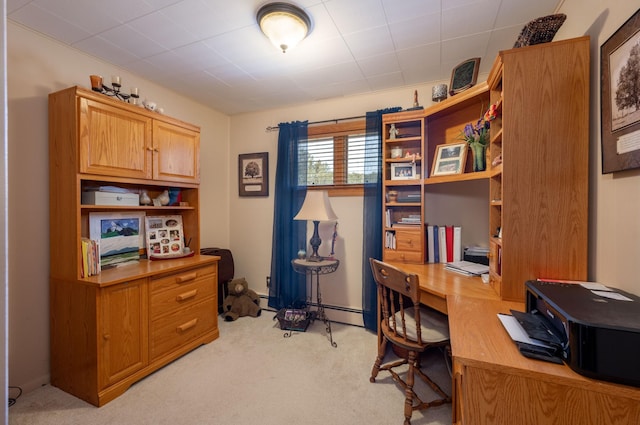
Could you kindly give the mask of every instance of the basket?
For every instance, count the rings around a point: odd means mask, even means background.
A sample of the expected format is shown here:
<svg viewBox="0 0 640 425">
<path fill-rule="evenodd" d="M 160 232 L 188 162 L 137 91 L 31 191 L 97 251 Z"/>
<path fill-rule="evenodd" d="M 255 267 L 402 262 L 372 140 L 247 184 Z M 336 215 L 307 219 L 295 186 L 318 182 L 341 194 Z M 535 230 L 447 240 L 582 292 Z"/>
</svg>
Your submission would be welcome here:
<svg viewBox="0 0 640 425">
<path fill-rule="evenodd" d="M 298 309 L 283 308 L 278 311 L 276 315 L 282 330 L 288 330 L 305 332 L 310 322 L 311 316 L 306 310 Z"/>
<path fill-rule="evenodd" d="M 513 47 L 516 48 L 532 45 L 550 42 L 552 41 L 556 33 L 566 19 L 566 14 L 555 14 L 538 18 L 525 25 Z"/>
</svg>

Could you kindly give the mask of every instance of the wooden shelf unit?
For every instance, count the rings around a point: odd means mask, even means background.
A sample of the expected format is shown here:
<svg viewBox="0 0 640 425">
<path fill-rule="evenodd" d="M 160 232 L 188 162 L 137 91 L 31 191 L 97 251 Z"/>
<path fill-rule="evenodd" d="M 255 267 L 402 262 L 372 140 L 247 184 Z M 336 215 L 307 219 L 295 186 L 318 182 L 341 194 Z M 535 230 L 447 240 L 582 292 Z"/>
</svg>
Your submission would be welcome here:
<svg viewBox="0 0 640 425">
<path fill-rule="evenodd" d="M 197 254 L 200 249 L 199 179 L 199 127 L 78 87 L 72 87 L 49 95 L 50 219 L 50 318 L 51 384 L 97 406 L 101 406 L 121 394 L 132 384 L 198 346 L 212 341 L 219 336 L 217 324 L 217 257 L 196 255 L 192 257 L 158 261 L 141 260 L 136 263 L 102 271 L 98 276 L 82 277 L 81 238 L 90 236 L 90 213 L 143 212 L 147 215 L 182 215 L 184 235 L 191 240 L 190 247 Z M 145 189 L 153 199 L 168 188 L 179 188 L 185 206 L 121 206 L 87 205 L 81 203 L 82 192 L 99 186 L 118 186 L 134 192 Z"/>
<path fill-rule="evenodd" d="M 487 81 L 424 110 L 399 112 L 383 116 L 383 233 L 383 261 L 423 263 L 427 260 L 425 224 L 447 225 L 458 224 L 468 229 L 479 225 L 468 219 L 461 223 L 439 223 L 427 215 L 425 206 L 442 200 L 432 196 L 435 188 L 457 197 L 456 191 L 475 182 L 486 182 L 488 209 L 477 215 L 487 218 L 488 233 L 478 243 L 489 248 L 491 285 L 503 300 L 524 301 L 524 281 L 540 277 L 585 280 L 587 275 L 589 116 L 589 37 L 579 38 L 502 51 L 497 58 Z M 459 142 L 464 125 L 476 122 L 492 104 L 496 104 L 498 116 L 491 124 L 486 171 L 472 172 L 471 154 L 467 155 L 465 172 L 461 175 L 429 177 L 436 145 Z M 403 131 L 412 135 L 405 140 L 410 149 L 420 149 L 421 160 L 417 164 L 421 178 L 407 181 L 391 179 L 390 165 L 408 160 L 391 159 L 391 148 L 404 145 Z M 409 229 L 389 227 L 385 214 L 388 210 L 393 221 L 409 214 L 419 215 L 422 223 Z M 420 201 L 405 204 L 390 201 L 388 194 L 392 191 L 420 191 Z M 389 233 L 398 233 L 395 248 L 384 247 Z M 400 130 L 400 138 L 389 139 L 389 129 L 392 123 Z M 505 159 L 501 164 L 491 165 L 499 155 Z M 452 208 L 444 204 L 440 208 Z"/>
</svg>

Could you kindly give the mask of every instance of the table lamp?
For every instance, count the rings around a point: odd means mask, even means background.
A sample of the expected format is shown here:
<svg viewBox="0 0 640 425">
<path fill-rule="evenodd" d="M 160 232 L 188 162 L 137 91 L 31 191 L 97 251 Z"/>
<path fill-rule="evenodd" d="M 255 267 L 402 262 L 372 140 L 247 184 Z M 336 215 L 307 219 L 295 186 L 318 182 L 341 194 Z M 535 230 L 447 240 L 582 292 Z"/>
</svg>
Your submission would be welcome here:
<svg viewBox="0 0 640 425">
<path fill-rule="evenodd" d="M 307 261 L 321 261 L 323 258 L 318 255 L 318 249 L 321 244 L 321 238 L 319 237 L 318 228 L 320 221 L 333 221 L 338 219 L 332 208 L 328 198 L 328 191 L 308 190 L 306 194 L 305 199 L 301 208 L 294 220 L 309 220 L 313 221 L 314 227 L 313 235 L 309 241 L 313 251 Z"/>
</svg>

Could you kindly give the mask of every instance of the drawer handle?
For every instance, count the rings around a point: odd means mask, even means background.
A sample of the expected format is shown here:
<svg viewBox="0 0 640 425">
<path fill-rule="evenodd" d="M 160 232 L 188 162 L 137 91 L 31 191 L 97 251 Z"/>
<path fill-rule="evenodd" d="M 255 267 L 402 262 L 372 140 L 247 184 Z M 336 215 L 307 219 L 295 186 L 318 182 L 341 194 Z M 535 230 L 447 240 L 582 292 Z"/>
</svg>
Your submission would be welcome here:
<svg viewBox="0 0 640 425">
<path fill-rule="evenodd" d="M 197 274 L 198 273 L 194 272 L 187 275 L 178 276 L 176 280 L 177 280 L 178 283 L 182 283 L 184 282 L 193 280 L 197 278 Z"/>
<path fill-rule="evenodd" d="M 199 290 L 195 289 L 178 295 L 176 298 L 176 299 L 178 302 L 183 301 L 187 299 L 192 298 L 196 296 L 198 291 Z"/>
<path fill-rule="evenodd" d="M 177 327 L 177 331 L 180 333 L 182 333 L 191 328 L 195 327 L 199 319 L 195 318 L 190 321 L 183 324 Z"/>
</svg>

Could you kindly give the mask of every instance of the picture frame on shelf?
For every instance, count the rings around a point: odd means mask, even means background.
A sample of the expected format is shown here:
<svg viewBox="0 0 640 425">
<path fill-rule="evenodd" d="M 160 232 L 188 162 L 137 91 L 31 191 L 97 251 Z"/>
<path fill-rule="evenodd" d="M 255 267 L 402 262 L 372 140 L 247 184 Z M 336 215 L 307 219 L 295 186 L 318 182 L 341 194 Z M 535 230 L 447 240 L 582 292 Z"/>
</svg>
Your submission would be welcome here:
<svg viewBox="0 0 640 425">
<path fill-rule="evenodd" d="M 634 69 L 629 64 L 640 55 L 638 44 L 640 40 L 640 9 L 601 45 L 601 131 L 602 173 L 606 174 L 631 169 L 640 168 L 640 112 L 635 107 L 640 101 L 640 94 L 635 90 L 625 90 L 625 82 L 630 80 L 624 77 L 624 73 Z"/>
<path fill-rule="evenodd" d="M 465 60 L 453 68 L 449 86 L 449 95 L 452 96 L 470 88 L 476 84 L 478 75 L 480 61 L 480 57 L 476 57 Z"/>
<path fill-rule="evenodd" d="M 390 164 L 391 180 L 408 180 L 417 179 L 416 170 L 416 163 L 405 162 L 407 163 L 394 163 Z"/>
<path fill-rule="evenodd" d="M 156 259 L 177 258 L 185 256 L 185 237 L 183 229 L 182 215 L 167 215 L 165 216 L 145 216 L 145 223 L 146 246 L 149 259 Z"/>
<path fill-rule="evenodd" d="M 467 142 L 463 142 L 459 143 L 452 143 L 437 145 L 431 174 L 432 177 L 437 176 L 442 176 L 459 174 L 463 173 L 465 164 L 467 149 Z"/>
<path fill-rule="evenodd" d="M 268 167 L 268 152 L 260 152 L 262 153 L 240 154 L 238 157 L 238 174 L 239 196 L 243 197 L 258 196 L 269 196 Z"/>
<path fill-rule="evenodd" d="M 130 261 L 138 261 L 140 258 L 140 254 L 145 248 L 144 224 L 145 216 L 145 212 L 129 212 L 89 213 L 89 235 L 91 239 L 99 241 L 100 249 L 100 265 L 102 270 L 117 266 Z"/>
</svg>

